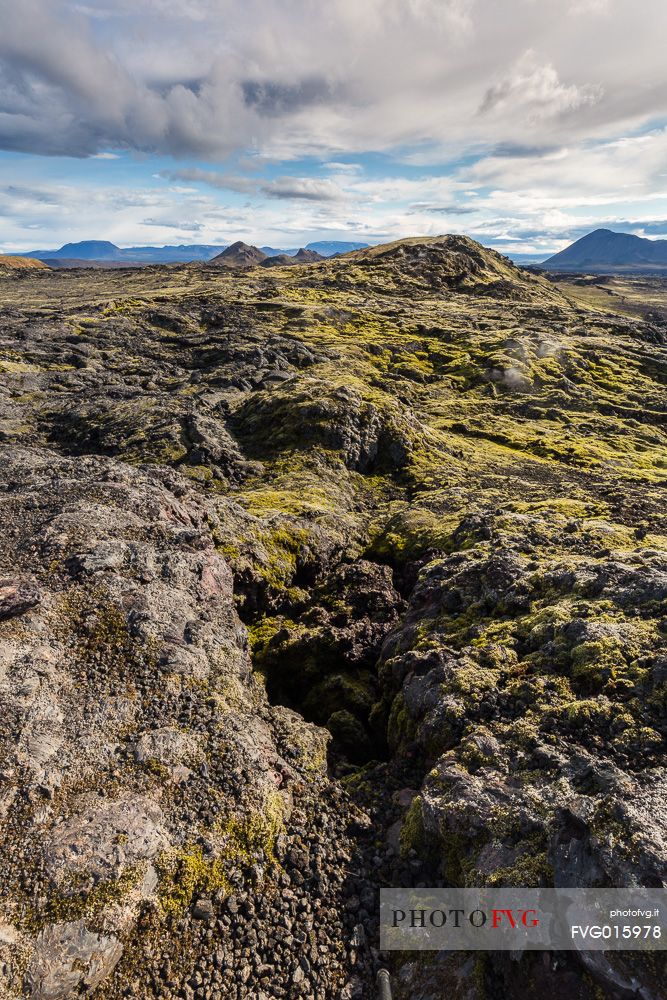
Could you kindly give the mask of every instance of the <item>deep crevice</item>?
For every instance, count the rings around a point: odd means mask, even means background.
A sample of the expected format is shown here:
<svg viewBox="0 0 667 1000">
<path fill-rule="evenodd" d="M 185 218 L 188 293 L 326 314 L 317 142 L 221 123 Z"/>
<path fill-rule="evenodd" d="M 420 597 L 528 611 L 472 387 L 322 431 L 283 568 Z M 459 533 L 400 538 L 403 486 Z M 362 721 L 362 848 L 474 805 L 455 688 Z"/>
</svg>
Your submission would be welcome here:
<svg viewBox="0 0 667 1000">
<path fill-rule="evenodd" d="M 251 620 L 246 621 L 250 634 L 254 669 L 264 675 L 269 702 L 295 710 L 307 721 L 326 728 L 331 732 L 330 763 L 335 773 L 343 773 L 349 768 L 387 759 L 386 720 L 378 669 L 381 647 L 388 633 L 397 624 L 405 602 L 394 586 L 391 568 L 362 559 L 351 563 L 341 563 L 331 570 L 324 581 L 315 586 L 309 571 L 309 601 L 283 606 L 279 614 L 267 612 L 262 599 L 254 606 Z"/>
</svg>

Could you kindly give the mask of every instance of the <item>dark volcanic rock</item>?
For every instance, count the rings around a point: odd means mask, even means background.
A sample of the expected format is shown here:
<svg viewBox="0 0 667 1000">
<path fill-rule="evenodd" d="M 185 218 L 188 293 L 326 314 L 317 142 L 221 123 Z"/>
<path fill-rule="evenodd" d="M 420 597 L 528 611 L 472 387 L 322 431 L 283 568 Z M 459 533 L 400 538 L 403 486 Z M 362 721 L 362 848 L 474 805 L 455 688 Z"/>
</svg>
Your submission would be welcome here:
<svg viewBox="0 0 667 1000">
<path fill-rule="evenodd" d="M 265 268 L 281 267 L 286 266 L 291 266 L 295 263 L 294 258 L 287 254 L 279 254 L 277 255 L 271 256 L 261 261 L 261 266 Z"/>
<path fill-rule="evenodd" d="M 293 266 L 303 264 L 312 264 L 327 259 L 315 251 L 301 248 L 294 254 L 279 254 L 268 257 L 261 262 L 261 266 L 267 268 L 282 266 Z"/>
<path fill-rule="evenodd" d="M 9 578 L 0 578 L 0 621 L 23 614 L 40 603 L 41 598 L 39 590 L 35 584 L 31 581 L 17 579 Z"/>
</svg>

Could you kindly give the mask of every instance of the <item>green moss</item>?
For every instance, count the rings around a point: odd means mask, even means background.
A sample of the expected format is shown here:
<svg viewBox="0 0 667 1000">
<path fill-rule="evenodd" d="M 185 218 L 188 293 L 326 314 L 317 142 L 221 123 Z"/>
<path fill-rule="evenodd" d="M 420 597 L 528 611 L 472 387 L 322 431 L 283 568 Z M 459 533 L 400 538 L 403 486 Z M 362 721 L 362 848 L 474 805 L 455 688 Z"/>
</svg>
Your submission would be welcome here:
<svg viewBox="0 0 667 1000">
<path fill-rule="evenodd" d="M 391 706 L 387 727 L 387 739 L 390 746 L 394 751 L 410 742 L 414 734 L 414 722 L 408 713 L 404 698 L 402 694 L 398 694 L 394 699 Z"/>
<path fill-rule="evenodd" d="M 142 763 L 141 767 L 150 774 L 151 774 L 159 778 L 163 782 L 168 780 L 171 775 L 170 769 L 156 758 L 148 758 Z"/>
<path fill-rule="evenodd" d="M 258 577 L 263 580 L 267 587 L 275 591 L 284 591 L 290 587 L 297 570 L 301 558 L 307 558 L 310 536 L 307 529 L 285 518 L 276 518 L 258 528 L 256 536 L 252 541 L 259 551 L 259 558 L 254 559 L 254 569 Z"/>
<path fill-rule="evenodd" d="M 552 514 L 569 518 L 588 519 L 608 515 L 608 505 L 602 501 L 585 500 L 568 497 L 559 497 L 535 502 L 513 501 L 508 504 L 508 510 L 518 513 L 548 515 Z"/>
<path fill-rule="evenodd" d="M 583 730 L 590 726 L 605 725 L 611 717 L 613 709 L 608 699 L 599 698 L 575 701 L 565 707 L 560 713 L 571 730 Z"/>
<path fill-rule="evenodd" d="M 664 740 L 660 733 L 651 727 L 638 724 L 629 714 L 626 718 L 628 724 L 619 735 L 614 737 L 613 744 L 616 748 L 639 751 L 645 753 L 654 753 L 660 755 L 664 748 Z"/>
<path fill-rule="evenodd" d="M 402 857 L 407 857 L 411 851 L 415 851 L 416 855 L 424 861 L 428 847 L 425 836 L 422 812 L 422 805 L 420 797 L 416 796 L 413 800 L 402 823 L 400 833 L 400 849 Z"/>
<path fill-rule="evenodd" d="M 167 443 L 161 447 L 154 457 L 155 461 L 165 464 L 172 464 L 179 463 L 187 454 L 187 449 L 183 444 L 177 443 Z M 148 459 L 148 454 L 145 459 Z"/>
<path fill-rule="evenodd" d="M 448 683 L 446 688 L 462 696 L 467 704 L 478 703 L 486 692 L 496 689 L 498 681 L 498 673 L 490 666 L 481 666 L 472 662 L 468 662 L 457 669 Z"/>
<path fill-rule="evenodd" d="M 281 490 L 264 488 L 244 492 L 243 499 L 244 506 L 255 516 L 261 516 L 277 512 L 298 517 L 307 514 L 328 512 L 332 510 L 332 497 L 324 489 L 306 485 L 302 491 L 294 488 Z"/>
<path fill-rule="evenodd" d="M 275 842 L 283 826 L 285 802 L 278 791 L 266 795 L 261 811 L 254 811 L 242 816 L 233 815 L 215 827 L 216 836 L 223 838 L 222 857 L 228 861 L 241 861 L 250 862 L 259 851 L 267 861 L 275 860 Z"/>
<path fill-rule="evenodd" d="M 209 483 L 215 478 L 212 470 L 206 466 L 200 465 L 191 466 L 183 463 L 180 467 L 180 471 L 189 478 L 200 483 Z"/>
<path fill-rule="evenodd" d="M 179 850 L 174 849 L 161 854 L 155 863 L 158 874 L 158 901 L 163 912 L 167 915 L 179 915 L 187 909 L 195 896 L 204 893 L 211 893 L 221 890 L 229 893 L 229 884 L 223 859 L 206 859 L 200 846 L 192 845 Z"/>
<path fill-rule="evenodd" d="M 36 373 L 44 370 L 38 366 L 28 362 L 22 361 L 17 361 L 5 359 L 0 359 L 0 372 L 9 374 Z"/>
<path fill-rule="evenodd" d="M 457 756 L 459 761 L 464 764 L 467 769 L 470 773 L 474 773 L 481 768 L 492 766 L 496 763 L 493 757 L 483 753 L 477 745 L 471 741 L 464 741 Z"/>
<path fill-rule="evenodd" d="M 448 552 L 452 550 L 452 533 L 458 521 L 456 517 L 442 517 L 427 509 L 421 509 L 413 505 L 393 516 L 374 538 L 367 554 L 368 558 L 388 562 L 394 565 L 401 565 L 409 561 L 419 559 L 427 552 L 436 551 Z"/>
<path fill-rule="evenodd" d="M 507 887 L 538 888 L 552 885 L 554 876 L 553 867 L 548 861 L 546 851 L 542 850 L 529 850 L 522 853 L 515 863 L 510 866 L 496 869 L 482 881 L 478 883 L 491 887 Z"/>
<path fill-rule="evenodd" d="M 327 757 L 327 750 L 329 738 L 321 729 L 315 734 L 309 731 L 308 738 L 298 732 L 292 735 L 292 745 L 299 753 L 301 765 L 306 774 L 313 776 L 326 774 L 328 762 Z"/>
<path fill-rule="evenodd" d="M 476 878 L 474 874 L 474 865 L 472 859 L 486 840 L 486 834 L 467 838 L 457 834 L 447 831 L 441 838 L 439 846 L 439 857 L 442 874 L 448 885 L 464 887 L 476 885 Z"/>
<path fill-rule="evenodd" d="M 102 311 L 102 315 L 105 317 L 127 313 L 133 313 L 146 307 L 146 301 L 138 298 L 129 297 L 112 302 Z"/>
<path fill-rule="evenodd" d="M 283 616 L 269 617 L 265 616 L 253 624 L 248 626 L 248 634 L 250 646 L 255 658 L 256 662 L 260 662 L 278 637 L 287 633 L 299 635 L 303 632 L 303 627 Z"/>
<path fill-rule="evenodd" d="M 251 865 L 259 853 L 266 861 L 275 861 L 275 842 L 283 824 L 284 805 L 280 794 L 267 796 L 262 810 L 241 816 L 234 815 L 216 824 L 212 832 L 220 847 L 213 856 L 204 856 L 201 846 L 193 844 L 163 852 L 154 864 L 158 873 L 158 900 L 163 913 L 167 915 L 177 915 L 183 912 L 197 895 L 231 891 L 228 876 L 230 868 Z"/>
<path fill-rule="evenodd" d="M 78 920 L 83 918 L 90 919 L 100 915 L 109 905 L 121 903 L 140 885 L 145 877 L 147 865 L 143 862 L 125 867 L 115 879 L 100 882 L 89 889 L 82 889 L 77 892 L 76 885 L 71 885 L 69 894 L 64 895 L 51 888 L 39 907 L 31 903 L 26 910 L 22 925 L 28 932 L 35 934 L 47 925 Z"/>
<path fill-rule="evenodd" d="M 614 680 L 626 667 L 626 661 L 620 640 L 613 637 L 606 637 L 599 640 L 585 642 L 575 647 L 572 651 L 572 678 L 579 683 L 582 689 L 591 692 L 599 691 L 610 681 Z"/>
</svg>

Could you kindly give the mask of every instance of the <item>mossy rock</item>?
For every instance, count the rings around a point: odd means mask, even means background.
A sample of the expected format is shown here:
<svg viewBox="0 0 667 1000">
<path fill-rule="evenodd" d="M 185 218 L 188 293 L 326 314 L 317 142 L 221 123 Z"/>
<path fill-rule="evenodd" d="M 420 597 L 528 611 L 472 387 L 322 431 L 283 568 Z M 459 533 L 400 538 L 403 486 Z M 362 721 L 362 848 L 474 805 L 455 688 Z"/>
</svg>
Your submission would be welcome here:
<svg viewBox="0 0 667 1000">
<path fill-rule="evenodd" d="M 366 730 L 360 721 L 348 711 L 342 710 L 333 713 L 327 721 L 327 727 L 332 735 L 335 747 L 352 762 L 362 763 L 369 760 L 373 755 L 373 747 L 372 742 Z"/>
<path fill-rule="evenodd" d="M 309 450 L 320 448 L 338 453 L 349 470 L 365 473 L 380 469 L 397 471 L 409 465 L 411 453 L 418 447 L 421 431 L 413 416 L 399 406 L 390 396 L 377 393 L 371 398 L 365 398 L 360 391 L 343 385 L 307 378 L 301 380 L 289 389 L 260 393 L 233 414 L 233 427 L 248 453 L 254 458 L 268 460 L 284 452 Z"/>
</svg>

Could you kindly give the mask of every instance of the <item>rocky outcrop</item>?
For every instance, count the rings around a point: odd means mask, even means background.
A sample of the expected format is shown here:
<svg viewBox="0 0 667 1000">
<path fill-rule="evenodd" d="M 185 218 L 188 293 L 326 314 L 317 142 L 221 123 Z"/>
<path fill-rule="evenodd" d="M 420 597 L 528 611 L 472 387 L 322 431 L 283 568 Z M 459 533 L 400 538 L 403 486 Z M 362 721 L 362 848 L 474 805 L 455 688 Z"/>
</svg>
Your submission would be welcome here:
<svg viewBox="0 0 667 1000">
<path fill-rule="evenodd" d="M 232 426 L 250 454 L 261 459 L 288 449 L 308 450 L 317 447 L 339 453 L 346 466 L 353 471 L 368 473 L 374 469 L 396 471 L 407 466 L 412 453 L 422 444 L 426 433 L 407 408 L 398 404 L 387 395 L 379 393 L 376 398 L 364 398 L 359 391 L 347 386 L 310 378 L 292 381 L 286 388 L 276 388 L 264 394 L 256 394 L 234 413 Z"/>
<path fill-rule="evenodd" d="M 4 578 L 1 592 L 4 627 L 2 693 L 6 724 L 3 733 L 2 847 L 5 921 L 14 927 L 28 960 L 26 982 L 33 998 L 58 998 L 98 985 L 116 965 L 145 905 L 167 912 L 179 887 L 172 870 L 173 859 L 196 859 L 193 889 L 226 885 L 247 846 L 224 832 L 254 823 L 268 838 L 253 860 L 267 863 L 274 837 L 291 810 L 291 784 L 313 766 L 313 748 L 323 761 L 324 739 L 299 718 L 271 708 L 251 675 L 245 631 L 233 609 L 231 572 L 213 545 L 210 514 L 188 493 L 187 482 L 138 472 L 126 465 L 99 458 L 65 459 L 50 453 L 5 448 L 1 460 L 6 532 L 2 560 L 11 560 L 13 576 Z M 20 989 L 19 973 L 9 961 L 6 989 Z M 196 845 L 207 827 L 210 843 L 206 857 Z"/>
<path fill-rule="evenodd" d="M 332 734 L 337 751 L 356 763 L 384 755 L 385 745 L 384 731 L 375 721 L 371 711 L 380 698 L 374 669 L 384 638 L 399 618 L 404 603 L 394 588 L 390 569 L 360 559 L 351 565 L 338 566 L 301 606 L 291 609 L 291 616 L 266 617 L 251 631 L 254 665 L 266 674 L 268 692 L 272 701 L 298 707 L 308 720 L 327 727 Z"/>
<path fill-rule="evenodd" d="M 46 1000 L 58 1000 L 78 992 L 92 990 L 106 978 L 119 961 L 122 953 L 122 945 L 116 936 L 93 933 L 87 929 L 83 920 L 51 925 L 37 935 L 35 953 L 27 970 L 26 983 L 32 996 L 42 997 Z"/>
<path fill-rule="evenodd" d="M 292 266 L 296 263 L 293 257 L 287 254 L 275 254 L 277 255 L 270 256 L 261 261 L 261 266 L 265 268 Z"/>
<path fill-rule="evenodd" d="M 327 259 L 317 251 L 301 247 L 294 256 L 294 259 L 300 263 L 315 263 Z"/>
<path fill-rule="evenodd" d="M 485 249 L 466 236 L 450 236 L 431 238 L 415 238 L 357 251 L 340 264 L 343 269 L 353 263 L 367 273 L 369 282 L 376 288 L 402 288 L 409 295 L 411 291 L 472 293 L 478 295 L 491 295 L 496 298 L 523 301 L 539 298 L 543 301 L 550 299 L 548 283 L 538 278 L 526 282 L 525 273 L 508 259 Z"/>
</svg>

